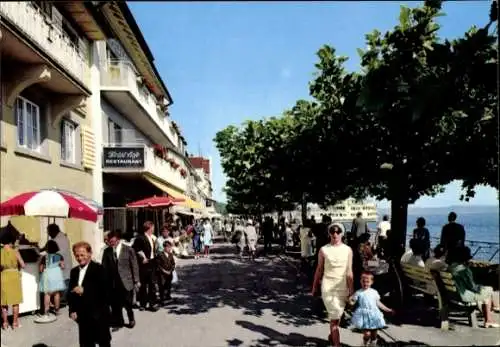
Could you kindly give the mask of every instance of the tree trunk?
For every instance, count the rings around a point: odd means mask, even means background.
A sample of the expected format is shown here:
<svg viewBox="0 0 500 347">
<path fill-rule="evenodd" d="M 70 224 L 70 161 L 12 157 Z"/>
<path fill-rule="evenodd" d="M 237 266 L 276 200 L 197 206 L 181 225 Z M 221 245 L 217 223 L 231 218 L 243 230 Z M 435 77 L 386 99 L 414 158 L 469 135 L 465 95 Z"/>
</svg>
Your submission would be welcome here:
<svg viewBox="0 0 500 347">
<path fill-rule="evenodd" d="M 307 218 L 307 203 L 306 194 L 304 193 L 302 194 L 301 207 L 301 211 L 302 225 L 305 225 Z"/>
<path fill-rule="evenodd" d="M 391 183 L 391 231 L 390 235 L 391 241 L 391 246 L 390 255 L 396 259 L 398 259 L 404 253 L 406 244 L 407 223 L 408 213 L 408 177 L 404 174 L 394 172 L 394 176 Z"/>
</svg>

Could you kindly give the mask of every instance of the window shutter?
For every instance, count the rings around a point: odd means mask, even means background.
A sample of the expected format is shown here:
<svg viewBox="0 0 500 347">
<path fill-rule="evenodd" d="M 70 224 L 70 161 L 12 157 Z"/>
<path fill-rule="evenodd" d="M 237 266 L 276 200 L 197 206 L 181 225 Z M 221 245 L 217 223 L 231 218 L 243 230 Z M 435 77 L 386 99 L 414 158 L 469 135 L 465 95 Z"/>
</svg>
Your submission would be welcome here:
<svg viewBox="0 0 500 347">
<path fill-rule="evenodd" d="M 89 169 L 93 169 L 95 165 L 95 142 L 94 135 L 90 127 L 86 126 L 82 126 L 81 129 L 82 151 L 82 167 Z"/>
</svg>

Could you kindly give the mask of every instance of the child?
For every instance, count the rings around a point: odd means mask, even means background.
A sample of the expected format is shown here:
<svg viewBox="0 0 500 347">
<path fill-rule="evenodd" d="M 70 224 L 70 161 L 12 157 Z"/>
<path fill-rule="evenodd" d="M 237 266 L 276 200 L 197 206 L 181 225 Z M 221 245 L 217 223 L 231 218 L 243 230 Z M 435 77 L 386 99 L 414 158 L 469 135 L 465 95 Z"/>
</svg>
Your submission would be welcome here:
<svg viewBox="0 0 500 347">
<path fill-rule="evenodd" d="M 371 288 L 373 281 L 373 274 L 364 271 L 361 276 L 361 287 L 350 299 L 350 304 L 352 305 L 356 304 L 356 308 L 352 316 L 352 323 L 354 327 L 363 331 L 363 345 L 366 346 L 371 342 L 372 345 L 376 345 L 377 335 L 377 330 L 385 327 L 385 323 L 383 315 L 380 309 L 388 313 L 394 313 L 394 311 L 381 303 L 379 294 L 376 290 Z"/>
<path fill-rule="evenodd" d="M 173 273 L 175 269 L 175 259 L 172 250 L 172 241 L 165 241 L 163 247 L 164 245 L 164 251 L 158 255 L 158 261 L 157 259 L 159 277 L 160 281 L 159 282 L 160 302 L 164 303 L 165 300 L 171 300 L 171 288 L 173 277 Z"/>
<path fill-rule="evenodd" d="M 47 254 L 42 257 L 40 264 L 40 292 L 44 294 L 44 310 L 42 318 L 50 320 L 48 315 L 51 299 L 53 298 L 54 302 L 55 314 L 59 314 L 60 302 L 60 293 L 66 289 L 63 276 L 64 262 L 63 256 L 59 254 L 59 248 L 57 243 L 53 240 L 49 240 L 47 243 Z"/>
</svg>

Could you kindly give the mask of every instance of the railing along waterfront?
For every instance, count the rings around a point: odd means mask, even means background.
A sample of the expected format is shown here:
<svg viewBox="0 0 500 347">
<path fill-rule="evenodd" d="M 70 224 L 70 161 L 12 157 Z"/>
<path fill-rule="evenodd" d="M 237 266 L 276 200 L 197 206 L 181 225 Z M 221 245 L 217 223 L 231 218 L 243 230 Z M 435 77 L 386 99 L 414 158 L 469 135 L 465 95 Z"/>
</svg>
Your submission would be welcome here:
<svg viewBox="0 0 500 347">
<path fill-rule="evenodd" d="M 89 65 L 86 58 L 88 54 L 88 44 L 81 42 L 73 42 L 65 32 L 54 22 L 44 14 L 43 14 L 39 8 L 30 1 L 16 2 L 0 1 L 0 13 L 1 17 L 14 24 L 32 40 L 42 47 L 45 52 L 52 57 L 72 75 L 85 85 L 88 85 L 89 73 Z"/>
<path fill-rule="evenodd" d="M 470 248 L 473 259 L 486 261 L 497 264 L 499 263 L 500 253 L 499 255 L 500 248 L 500 244 L 495 242 L 491 242 L 472 240 L 465 240 L 465 245 Z M 434 246 L 438 245 L 441 239 L 437 237 L 431 237 L 431 245 Z"/>
</svg>

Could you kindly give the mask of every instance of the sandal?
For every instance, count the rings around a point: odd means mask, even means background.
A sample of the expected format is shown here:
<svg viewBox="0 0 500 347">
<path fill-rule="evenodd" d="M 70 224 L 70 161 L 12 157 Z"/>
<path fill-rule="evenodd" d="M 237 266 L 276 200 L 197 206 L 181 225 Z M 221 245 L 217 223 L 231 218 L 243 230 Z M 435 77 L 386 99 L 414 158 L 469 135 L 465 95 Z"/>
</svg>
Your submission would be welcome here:
<svg viewBox="0 0 500 347">
<path fill-rule="evenodd" d="M 23 326 L 18 322 L 16 322 L 12 324 L 12 329 L 15 329 L 20 328 Z"/>
<path fill-rule="evenodd" d="M 7 330 L 9 328 L 9 324 L 7 323 L 2 323 L 2 328 L 3 330 Z"/>
<path fill-rule="evenodd" d="M 484 324 L 484 328 L 499 328 L 500 326 L 500 324 L 499 324 L 495 322 L 487 322 Z"/>
</svg>

